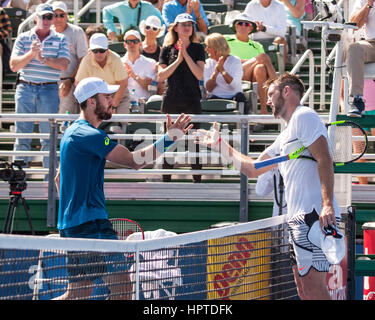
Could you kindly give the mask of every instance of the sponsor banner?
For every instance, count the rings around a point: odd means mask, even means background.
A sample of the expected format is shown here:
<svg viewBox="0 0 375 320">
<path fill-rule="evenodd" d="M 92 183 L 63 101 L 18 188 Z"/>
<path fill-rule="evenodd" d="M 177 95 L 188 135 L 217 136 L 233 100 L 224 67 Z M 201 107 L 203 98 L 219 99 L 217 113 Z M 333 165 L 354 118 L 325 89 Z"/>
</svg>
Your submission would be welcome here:
<svg viewBox="0 0 375 320">
<path fill-rule="evenodd" d="M 259 234 L 253 233 L 254 234 L 238 235 L 208 241 L 207 276 L 207 287 L 208 291 L 207 296 L 208 299 L 238 300 L 261 299 L 268 299 L 270 291 L 269 287 L 270 283 L 271 269 L 270 263 L 271 243 L 271 233 L 263 233 Z"/>
</svg>

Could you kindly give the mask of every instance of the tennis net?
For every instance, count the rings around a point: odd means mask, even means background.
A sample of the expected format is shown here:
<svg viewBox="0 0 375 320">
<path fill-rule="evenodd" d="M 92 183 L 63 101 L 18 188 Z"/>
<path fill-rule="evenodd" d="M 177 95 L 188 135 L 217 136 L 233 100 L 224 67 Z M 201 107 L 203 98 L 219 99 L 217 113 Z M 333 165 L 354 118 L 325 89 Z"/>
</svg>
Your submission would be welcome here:
<svg viewBox="0 0 375 320">
<path fill-rule="evenodd" d="M 38 236 L 0 235 L 0 299 L 21 299 L 46 300 L 64 297 L 75 299 L 182 300 L 216 300 L 221 299 L 254 300 L 294 299 L 297 294 L 289 261 L 288 246 L 288 234 L 286 230 L 285 215 L 251 222 L 242 223 L 195 232 L 158 238 L 153 238 L 156 232 L 145 231 L 145 240 L 107 240 L 62 238 L 53 235 L 44 237 Z"/>
</svg>

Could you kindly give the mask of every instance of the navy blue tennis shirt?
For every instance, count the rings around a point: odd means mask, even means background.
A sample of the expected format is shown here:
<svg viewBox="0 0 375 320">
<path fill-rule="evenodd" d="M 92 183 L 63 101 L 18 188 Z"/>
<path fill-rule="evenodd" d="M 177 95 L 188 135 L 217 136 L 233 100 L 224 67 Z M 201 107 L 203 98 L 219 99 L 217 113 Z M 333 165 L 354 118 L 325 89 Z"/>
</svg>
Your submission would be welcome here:
<svg viewBox="0 0 375 320">
<path fill-rule="evenodd" d="M 95 128 L 87 121 L 83 119 L 78 119 L 69 127 L 65 131 L 60 144 L 60 195 L 58 221 L 57 227 L 59 230 L 68 228 L 82 224 L 86 222 L 98 219 L 108 219 L 108 214 L 105 206 L 104 185 L 104 170 L 106 161 L 105 157 L 113 150 L 117 143 L 111 140 L 103 130 Z"/>
</svg>

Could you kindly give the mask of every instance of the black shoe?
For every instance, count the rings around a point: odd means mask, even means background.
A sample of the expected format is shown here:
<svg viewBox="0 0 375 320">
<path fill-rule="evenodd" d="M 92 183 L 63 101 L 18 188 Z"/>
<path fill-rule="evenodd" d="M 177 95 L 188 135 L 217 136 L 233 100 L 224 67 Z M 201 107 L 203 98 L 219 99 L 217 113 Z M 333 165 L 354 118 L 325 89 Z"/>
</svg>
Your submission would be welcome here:
<svg viewBox="0 0 375 320">
<path fill-rule="evenodd" d="M 361 98 L 354 98 L 352 103 L 350 105 L 350 110 L 347 115 L 347 116 L 352 117 L 361 117 L 365 109 L 365 105 L 363 99 Z"/>
</svg>

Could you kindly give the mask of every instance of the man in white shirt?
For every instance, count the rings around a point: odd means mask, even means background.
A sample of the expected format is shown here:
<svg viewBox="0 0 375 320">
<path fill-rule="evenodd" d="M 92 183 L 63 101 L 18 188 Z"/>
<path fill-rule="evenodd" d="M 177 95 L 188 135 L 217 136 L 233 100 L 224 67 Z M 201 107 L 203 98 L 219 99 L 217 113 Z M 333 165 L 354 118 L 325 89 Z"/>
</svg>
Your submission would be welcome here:
<svg viewBox="0 0 375 320">
<path fill-rule="evenodd" d="M 257 26 L 257 32 L 253 33 L 251 37 L 254 40 L 262 42 L 262 40 L 273 40 L 274 43 L 279 44 L 284 44 L 284 60 L 286 63 L 287 49 L 286 33 L 287 31 L 287 18 L 284 5 L 275 0 L 252 0 L 247 5 L 244 12 L 249 18 L 250 20 L 255 22 Z"/>
<path fill-rule="evenodd" d="M 350 110 L 347 116 L 357 117 L 361 117 L 361 116 L 365 110 L 365 106 L 363 98 L 364 74 L 365 63 L 375 62 L 375 17 L 374 0 L 356 0 L 352 11 L 353 13 L 349 21 L 356 23 L 359 28 L 365 27 L 365 40 L 361 40 L 350 44 L 348 48 L 346 57 L 349 88 L 349 98 Z"/>
<path fill-rule="evenodd" d="M 142 45 L 141 37 L 139 32 L 135 30 L 128 30 L 124 36 L 124 45 L 127 51 L 125 55 L 121 59 L 129 76 L 128 85 L 128 90 L 132 96 L 131 99 L 135 98 L 138 99 L 143 99 L 147 100 L 151 95 L 148 89 L 148 87 L 152 82 L 156 80 L 156 61 L 140 54 L 140 49 Z"/>
<path fill-rule="evenodd" d="M 303 299 L 312 299 L 329 300 L 330 296 L 326 284 L 326 278 L 330 265 L 328 253 L 324 252 L 322 242 L 318 243 L 312 240 L 323 237 L 323 232 L 321 228 L 336 225 L 340 219 L 341 214 L 333 192 L 334 184 L 334 177 L 333 164 L 328 147 L 327 132 L 324 124 L 314 110 L 300 105 L 300 100 L 304 92 L 304 86 L 302 82 L 297 76 L 286 73 L 274 80 L 267 81 L 268 91 L 268 103 L 275 118 L 281 118 L 286 121 L 287 127 L 278 137 L 275 142 L 262 153 L 257 160 L 265 160 L 271 158 L 271 155 L 285 155 L 300 148 L 303 144 L 306 148 L 303 154 L 308 155 L 316 160 L 304 159 L 296 159 L 265 167 L 257 170 L 254 165 L 255 161 L 232 148 L 228 143 L 221 139 L 216 123 L 213 131 L 197 130 L 196 141 L 219 151 L 226 161 L 232 163 L 235 168 L 250 177 L 256 177 L 278 166 L 280 172 L 284 179 L 285 184 L 288 224 L 290 236 L 293 271 L 299 296 Z"/>
</svg>

